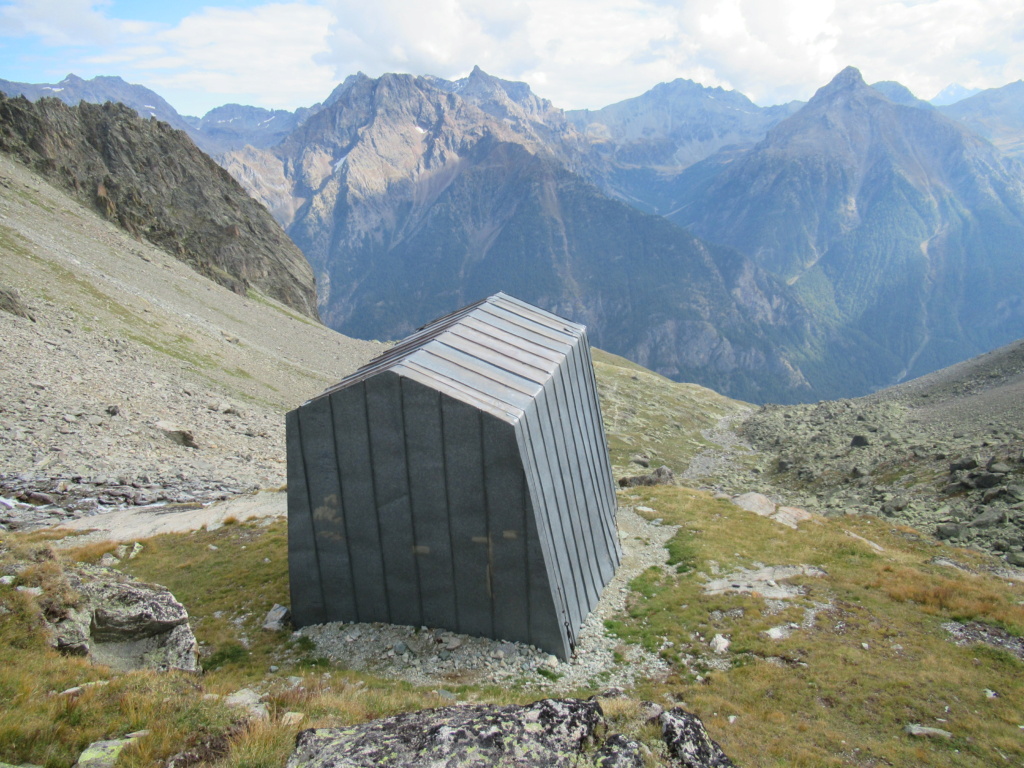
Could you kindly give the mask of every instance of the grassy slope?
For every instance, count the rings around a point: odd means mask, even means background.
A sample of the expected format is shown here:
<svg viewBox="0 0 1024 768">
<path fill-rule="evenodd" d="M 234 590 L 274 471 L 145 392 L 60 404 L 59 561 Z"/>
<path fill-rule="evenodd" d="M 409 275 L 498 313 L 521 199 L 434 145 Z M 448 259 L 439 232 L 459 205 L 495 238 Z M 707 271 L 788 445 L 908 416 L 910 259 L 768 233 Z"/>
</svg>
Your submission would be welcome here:
<svg viewBox="0 0 1024 768">
<path fill-rule="evenodd" d="M 666 464 L 675 471 L 683 470 L 694 456 L 710 444 L 701 432 L 715 425 L 719 418 L 743 408 L 744 404 L 730 399 L 700 385 L 676 383 L 624 358 L 595 349 L 593 356 L 604 423 L 615 476 L 639 474 L 643 471 L 635 464 L 630 464 L 631 455 L 642 454 L 650 457 L 651 468 Z"/>
</svg>

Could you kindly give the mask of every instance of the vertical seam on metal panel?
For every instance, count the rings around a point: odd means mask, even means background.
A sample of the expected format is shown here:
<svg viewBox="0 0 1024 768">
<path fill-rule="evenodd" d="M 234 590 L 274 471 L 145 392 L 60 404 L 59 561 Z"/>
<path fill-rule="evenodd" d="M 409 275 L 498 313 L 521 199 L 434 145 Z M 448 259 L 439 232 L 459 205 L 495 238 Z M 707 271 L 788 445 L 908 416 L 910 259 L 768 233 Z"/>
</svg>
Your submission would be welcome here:
<svg viewBox="0 0 1024 768">
<path fill-rule="evenodd" d="M 423 588 L 419 558 L 417 554 L 416 515 L 411 485 L 410 456 L 408 446 L 408 435 L 405 423 L 405 377 L 399 377 L 399 394 L 400 406 L 399 411 L 401 415 L 403 447 L 406 479 L 406 490 L 409 508 L 409 521 L 413 543 L 411 555 L 413 559 L 414 569 L 416 577 L 416 585 L 419 625 L 423 625 Z"/>
<path fill-rule="evenodd" d="M 578 610 L 581 603 L 579 599 L 579 586 L 578 581 L 582 576 L 581 571 L 583 564 L 580 554 L 574 526 L 569 508 L 561 462 L 559 458 L 556 439 L 554 435 L 555 426 L 551 415 L 550 398 L 545 395 L 545 408 L 548 426 L 551 431 L 551 444 L 553 456 L 549 457 L 548 465 L 550 469 L 555 470 L 552 475 L 557 477 L 562 490 L 561 497 L 564 501 L 564 514 L 558 514 L 559 519 L 562 524 L 563 538 L 566 542 L 566 554 L 569 555 L 569 548 L 575 549 L 579 568 L 574 568 L 571 558 L 569 564 L 572 590 L 575 596 L 575 603 Z M 571 536 L 566 539 L 565 535 L 565 522 L 569 524 Z M 556 492 L 556 503 L 559 496 Z M 580 610 L 581 620 L 583 615 Z"/>
<path fill-rule="evenodd" d="M 610 456 L 605 438 L 606 432 L 602 414 L 599 407 L 599 400 L 596 388 L 596 377 L 588 339 L 585 333 L 582 339 L 581 347 L 585 353 L 585 361 L 587 365 L 587 385 L 593 396 L 592 403 L 592 412 L 595 419 L 595 425 L 601 435 L 600 450 L 610 466 Z M 615 498 L 615 486 L 609 474 L 606 479 L 609 483 L 605 486 L 611 494 L 611 498 Z"/>
<path fill-rule="evenodd" d="M 315 517 L 313 513 L 308 470 L 309 464 L 307 460 L 305 449 L 305 443 L 302 437 L 301 408 L 296 419 L 300 449 L 302 456 L 303 468 L 309 511 L 309 520 L 312 533 L 313 550 L 317 573 L 320 596 L 320 618 L 324 618 L 326 614 L 326 602 L 324 596 L 324 580 L 320 565 L 319 548 L 315 523 Z"/>
<path fill-rule="evenodd" d="M 483 495 L 485 530 L 487 545 L 487 582 L 489 602 L 490 627 L 488 635 L 494 638 L 495 630 L 495 615 L 493 557 L 491 535 L 491 511 L 489 502 L 487 468 L 487 455 L 486 442 L 484 438 L 484 424 L 482 412 L 475 409 L 478 423 L 478 427 L 481 475 L 481 488 Z"/>
<path fill-rule="evenodd" d="M 351 540 L 348 528 L 348 516 L 345 511 L 344 500 L 344 491 L 342 483 L 343 475 L 341 463 L 341 455 L 337 447 L 336 421 L 333 406 L 334 396 L 326 397 L 331 418 L 331 430 L 338 480 L 339 495 L 338 502 L 342 517 L 342 525 L 344 530 L 345 548 L 348 555 L 349 585 L 353 592 L 352 603 L 357 620 L 361 620 L 358 602 L 355 596 L 355 584 L 353 560 L 351 549 Z"/>
<path fill-rule="evenodd" d="M 533 622 L 531 592 L 531 575 L 529 565 L 529 545 L 530 539 L 529 535 L 527 501 L 529 495 L 525 470 L 522 464 L 522 453 L 518 451 L 520 457 L 519 468 L 521 484 L 521 532 L 523 544 L 522 548 L 523 570 L 525 577 L 525 601 L 527 626 L 526 636 L 533 640 Z M 537 535 L 538 541 L 540 537 L 538 529 Z"/>
<path fill-rule="evenodd" d="M 602 533 L 603 547 L 612 560 L 616 560 L 612 539 L 614 533 L 610 530 L 609 511 L 605 493 L 602 491 L 603 479 L 597 469 L 598 456 L 602 453 L 597 443 L 604 438 L 594 433 L 593 412 L 595 405 L 586 382 L 587 374 L 581 351 L 582 343 L 578 342 L 573 349 L 572 364 L 576 372 L 571 381 L 575 385 L 573 395 L 580 412 L 579 427 L 581 434 L 589 446 L 585 454 L 587 464 L 592 481 L 594 496 L 593 502 L 596 506 L 596 515 Z M 596 536 L 594 542 L 595 549 L 598 545 Z"/>
<path fill-rule="evenodd" d="M 370 477 L 373 500 L 373 506 L 378 538 L 378 550 L 380 554 L 381 568 L 384 584 L 384 598 L 386 613 L 388 617 L 388 623 L 391 623 L 391 614 L 387 567 L 384 554 L 384 544 L 381 525 L 376 478 L 376 467 L 374 456 L 372 433 L 369 422 L 369 405 L 367 395 L 366 383 L 361 381 L 363 412 L 367 438 L 368 455 L 370 466 Z"/>
<path fill-rule="evenodd" d="M 605 535 L 605 545 L 614 561 L 618 563 L 617 533 L 613 525 L 615 502 L 614 488 L 608 485 L 609 471 L 598 471 L 598 462 L 604 462 L 607 467 L 611 467 L 607 452 L 603 423 L 600 418 L 599 401 L 593 378 L 593 364 L 589 354 L 589 347 L 584 334 L 577 346 L 578 354 L 576 358 L 582 379 L 583 392 L 582 396 L 586 404 L 584 416 L 587 423 L 588 432 L 594 436 L 592 455 L 595 471 L 595 491 L 599 508 L 601 525 Z"/>
<path fill-rule="evenodd" d="M 550 562 L 543 562 L 549 591 L 552 591 L 552 601 L 556 614 L 553 618 L 560 635 L 562 630 L 561 619 L 571 614 L 561 586 L 565 580 L 563 572 L 562 553 L 555 550 L 553 536 L 554 524 L 551 518 L 551 511 L 539 476 L 538 453 L 535 445 L 538 441 L 543 449 L 543 436 L 539 434 L 539 427 L 530 427 L 532 419 L 526 419 L 524 423 L 528 433 L 538 432 L 534 441 L 532 433 L 527 435 L 532 466 L 536 475 L 535 479 L 541 510 L 534 510 L 535 524 L 539 513 L 544 516 L 546 528 L 547 548 L 551 554 Z M 537 531 L 543 559 L 545 545 L 538 523 Z M 533 405 L 533 412 L 538 422 L 541 416 L 536 400 Z M 561 527 L 560 514 L 556 523 Z M 546 460 L 546 448 L 544 454 Z"/>
<path fill-rule="evenodd" d="M 461 632 L 462 628 L 459 612 L 458 585 L 455 566 L 456 553 L 452 529 L 452 518 L 449 491 L 449 479 L 447 459 L 447 442 L 445 426 L 444 396 L 439 393 L 437 403 L 441 433 L 441 449 L 442 469 L 444 480 L 444 487 L 446 518 L 449 546 L 449 562 L 451 570 L 451 576 L 455 621 L 455 630 Z"/>
<path fill-rule="evenodd" d="M 566 357 L 566 374 L 564 378 L 563 394 L 566 399 L 566 405 L 570 412 L 570 428 L 573 440 L 571 451 L 575 453 L 581 489 L 576 494 L 585 503 L 582 512 L 585 516 L 585 525 L 590 543 L 588 560 L 592 566 L 592 573 L 596 572 L 595 590 L 598 600 L 604 586 L 598 554 L 598 538 L 592 520 L 594 515 L 591 509 L 592 500 L 588 495 L 583 476 L 589 469 L 589 464 L 586 460 L 588 441 L 580 411 L 585 407 L 578 397 L 575 384 L 578 375 L 577 371 L 575 349 L 571 348 Z M 602 516 L 599 507 L 595 512 L 599 520 Z M 579 452 L 583 449 L 583 455 Z"/>
</svg>

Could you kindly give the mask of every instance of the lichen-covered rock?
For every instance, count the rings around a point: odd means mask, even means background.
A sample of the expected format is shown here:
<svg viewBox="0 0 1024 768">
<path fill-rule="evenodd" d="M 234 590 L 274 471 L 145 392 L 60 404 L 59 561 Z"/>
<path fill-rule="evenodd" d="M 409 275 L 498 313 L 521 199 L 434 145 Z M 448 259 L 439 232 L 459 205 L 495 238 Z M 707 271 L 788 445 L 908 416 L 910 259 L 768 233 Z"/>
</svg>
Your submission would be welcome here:
<svg viewBox="0 0 1024 768">
<path fill-rule="evenodd" d="M 122 750 L 135 739 L 117 739 L 111 740 L 98 741 L 89 745 L 80 755 L 74 768 L 113 768 Z"/>
<path fill-rule="evenodd" d="M 288 762 L 288 768 L 364 768 L 388 766 L 407 768 L 484 768 L 548 766 L 558 768 L 577 765 L 584 748 L 594 740 L 596 731 L 604 722 L 600 705 L 595 701 L 546 699 L 527 706 L 504 706 L 482 705 L 449 707 L 402 714 L 349 728 L 305 730 L 298 735 L 295 750 Z"/>
<path fill-rule="evenodd" d="M 631 477 L 620 478 L 618 482 L 619 486 L 624 488 L 641 486 L 668 485 L 674 484 L 675 480 L 674 472 L 666 466 L 662 465 L 649 474 Z"/>
<path fill-rule="evenodd" d="M 88 596 L 93 607 L 91 619 L 90 634 L 95 642 L 115 642 L 125 640 L 140 639 L 169 632 L 188 621 L 187 611 L 166 588 L 160 586 L 131 582 L 124 583 L 96 581 L 82 587 L 82 593 Z"/>
<path fill-rule="evenodd" d="M 81 599 L 81 604 L 67 611 L 65 618 L 53 624 L 52 644 L 60 651 L 72 655 L 88 655 L 93 661 L 123 671 L 142 668 L 199 671 L 198 645 L 189 623 L 186 609 L 166 587 L 133 581 L 122 575 L 84 568 L 68 572 L 68 580 Z"/>
<path fill-rule="evenodd" d="M 595 768 L 643 768 L 644 762 L 640 744 L 636 741 L 621 734 L 611 734 L 596 753 L 593 761 Z"/>
<path fill-rule="evenodd" d="M 718 744 L 710 738 L 699 717 L 676 706 L 659 717 L 662 728 L 662 735 L 671 755 L 678 760 L 684 768 L 733 768 L 734 764 L 724 753 Z"/>
</svg>

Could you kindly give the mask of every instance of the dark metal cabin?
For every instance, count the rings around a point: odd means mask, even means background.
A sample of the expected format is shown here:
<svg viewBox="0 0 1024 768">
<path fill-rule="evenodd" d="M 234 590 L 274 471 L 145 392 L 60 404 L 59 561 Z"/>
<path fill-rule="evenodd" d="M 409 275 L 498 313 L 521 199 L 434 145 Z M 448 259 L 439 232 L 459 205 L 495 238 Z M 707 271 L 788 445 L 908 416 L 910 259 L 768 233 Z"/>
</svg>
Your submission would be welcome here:
<svg viewBox="0 0 1024 768">
<path fill-rule="evenodd" d="M 287 415 L 289 564 L 293 621 L 299 626 L 334 621 L 383 622 L 450 629 L 462 633 L 530 643 L 566 660 L 571 653 L 580 627 L 619 564 L 615 493 L 585 328 L 501 293 L 429 324 L 335 386 Z"/>
</svg>

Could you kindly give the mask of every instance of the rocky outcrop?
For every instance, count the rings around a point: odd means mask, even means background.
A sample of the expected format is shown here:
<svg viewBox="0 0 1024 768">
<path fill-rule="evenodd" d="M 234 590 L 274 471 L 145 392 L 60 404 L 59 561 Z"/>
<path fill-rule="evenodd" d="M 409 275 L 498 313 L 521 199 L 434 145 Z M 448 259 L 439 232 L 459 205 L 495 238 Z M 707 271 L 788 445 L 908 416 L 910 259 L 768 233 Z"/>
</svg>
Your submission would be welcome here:
<svg viewBox="0 0 1024 768">
<path fill-rule="evenodd" d="M 524 706 L 475 705 L 447 707 L 398 715 L 361 725 L 334 729 L 312 729 L 301 732 L 286 768 L 363 768 L 392 766 L 406 768 L 484 768 L 506 768 L 531 766 L 617 768 L 638 768 L 644 764 L 644 752 L 651 760 L 658 759 L 636 741 L 620 734 L 603 735 L 608 728 L 597 700 L 547 699 Z M 681 765 L 685 768 L 728 768 L 733 765 L 707 733 L 699 718 L 678 707 L 659 715 L 666 747 L 676 762 L 659 764 Z"/>
<path fill-rule="evenodd" d="M 18 290 L 4 286 L 0 286 L 0 311 L 6 312 L 29 320 L 35 323 L 35 318 Z"/>
<path fill-rule="evenodd" d="M 670 485 L 675 483 L 675 477 L 673 471 L 666 466 L 662 465 L 649 474 L 620 478 L 618 482 L 620 487 L 625 488 L 642 486 L 665 485 Z"/>
<path fill-rule="evenodd" d="M 175 669 L 200 672 L 197 641 L 188 622 L 187 610 L 165 587 L 137 582 L 106 570 L 84 568 L 67 573 L 69 585 L 81 597 L 78 605 L 67 609 L 65 615 L 52 623 L 52 644 L 61 652 L 72 655 L 88 656 L 92 661 L 123 671 L 146 668 L 162 670 Z"/>
<path fill-rule="evenodd" d="M 662 734 L 670 753 L 685 768 L 732 768 L 734 765 L 724 753 L 718 744 L 709 737 L 699 717 L 676 706 L 671 710 L 660 715 L 659 719 L 662 729 Z"/>
<path fill-rule="evenodd" d="M 511 766 L 542 765 L 561 768 L 577 765 L 583 750 L 594 741 L 603 717 L 600 705 L 593 701 L 546 699 L 525 707 L 459 706 L 403 714 L 344 729 L 312 729 L 301 732 L 297 738 L 296 749 L 288 762 L 288 768 L 348 768 L 436 766 Z"/>
<path fill-rule="evenodd" d="M 1024 566 L 1024 378 L 1024 340 L 868 397 L 796 406 L 765 406 L 750 415 L 739 429 L 760 455 L 743 469 L 720 472 L 717 481 L 729 488 L 754 488 L 829 516 L 859 513 L 875 514 L 912 527 L 955 545 L 985 549 L 1017 567 Z M 772 503 L 762 495 L 747 493 L 734 499 L 754 511 L 769 515 Z M 794 509 L 781 507 L 788 519 Z"/>
<path fill-rule="evenodd" d="M 81 104 L 72 108 L 53 98 L 32 103 L 23 98 L 9 99 L 0 95 L 0 150 L 11 155 L 72 193 L 77 199 L 139 238 L 151 241 L 211 279 L 243 295 L 252 288 L 311 318 L 317 318 L 315 286 L 309 263 L 262 206 L 250 198 L 231 176 L 201 152 L 185 134 L 155 120 L 145 120 L 123 104 Z"/>
</svg>

